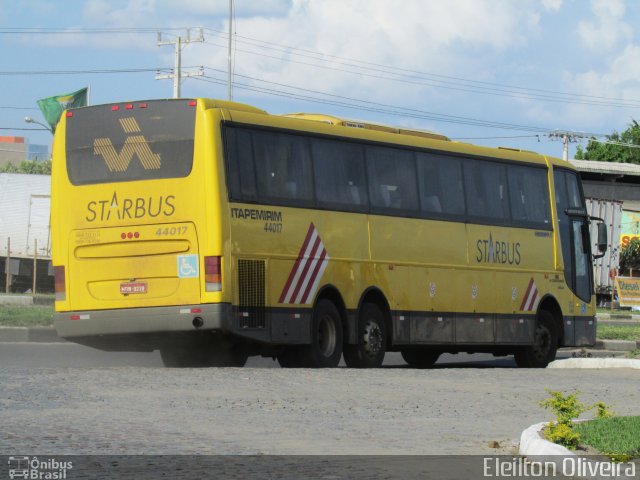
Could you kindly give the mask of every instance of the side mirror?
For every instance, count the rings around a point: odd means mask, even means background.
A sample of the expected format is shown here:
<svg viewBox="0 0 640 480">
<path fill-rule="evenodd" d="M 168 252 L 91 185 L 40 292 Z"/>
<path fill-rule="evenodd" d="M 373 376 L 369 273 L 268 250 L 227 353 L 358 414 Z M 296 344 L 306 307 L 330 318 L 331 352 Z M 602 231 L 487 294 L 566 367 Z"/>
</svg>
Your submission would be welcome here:
<svg viewBox="0 0 640 480">
<path fill-rule="evenodd" d="M 603 257 L 607 249 L 608 243 L 608 236 L 607 227 L 605 223 L 597 223 L 597 247 L 599 254 L 593 257 L 598 258 Z"/>
</svg>

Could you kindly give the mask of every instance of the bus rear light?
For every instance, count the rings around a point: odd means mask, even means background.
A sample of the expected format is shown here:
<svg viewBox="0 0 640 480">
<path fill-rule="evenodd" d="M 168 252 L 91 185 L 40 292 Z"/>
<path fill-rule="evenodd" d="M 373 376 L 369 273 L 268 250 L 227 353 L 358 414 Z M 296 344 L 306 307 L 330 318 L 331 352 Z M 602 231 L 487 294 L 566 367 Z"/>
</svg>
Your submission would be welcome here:
<svg viewBox="0 0 640 480">
<path fill-rule="evenodd" d="M 54 279 L 55 301 L 66 301 L 66 291 L 65 270 L 65 266 L 54 266 Z"/>
<path fill-rule="evenodd" d="M 205 291 L 210 292 L 221 291 L 222 287 L 221 282 L 221 261 L 222 257 L 218 256 L 207 256 L 204 258 L 205 274 Z"/>
<path fill-rule="evenodd" d="M 120 234 L 120 238 L 123 240 L 135 238 L 137 239 L 140 238 L 140 233 L 138 232 L 123 232 Z"/>
</svg>

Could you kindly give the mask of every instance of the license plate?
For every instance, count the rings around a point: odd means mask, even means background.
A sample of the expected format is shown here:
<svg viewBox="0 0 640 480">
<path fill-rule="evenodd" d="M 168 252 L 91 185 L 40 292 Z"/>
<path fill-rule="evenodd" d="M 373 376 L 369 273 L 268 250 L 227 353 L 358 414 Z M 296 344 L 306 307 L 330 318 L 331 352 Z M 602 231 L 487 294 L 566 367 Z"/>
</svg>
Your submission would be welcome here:
<svg viewBox="0 0 640 480">
<path fill-rule="evenodd" d="M 147 294 L 147 283 L 139 282 L 128 282 L 126 283 L 120 283 L 120 294 Z"/>
</svg>

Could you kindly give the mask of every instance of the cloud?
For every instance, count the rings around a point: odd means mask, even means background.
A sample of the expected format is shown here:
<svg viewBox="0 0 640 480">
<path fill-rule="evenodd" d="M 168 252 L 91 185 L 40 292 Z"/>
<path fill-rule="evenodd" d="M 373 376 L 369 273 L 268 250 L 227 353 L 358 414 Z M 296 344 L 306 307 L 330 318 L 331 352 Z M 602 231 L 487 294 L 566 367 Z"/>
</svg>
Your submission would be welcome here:
<svg viewBox="0 0 640 480">
<path fill-rule="evenodd" d="M 563 1 L 564 0 L 542 0 L 542 4 L 545 10 L 550 11 L 557 11 L 561 8 Z"/>
<path fill-rule="evenodd" d="M 291 7 L 292 0 L 243 0 L 234 2 L 235 17 L 266 16 L 275 17 L 285 15 Z M 218 1 L 206 0 L 166 0 L 161 2 L 161 8 L 178 9 L 184 12 L 191 14 L 213 16 L 228 16 L 228 2 L 219 0 Z"/>
<path fill-rule="evenodd" d="M 631 26 L 623 21 L 625 17 L 625 6 L 622 0 L 592 0 L 591 5 L 591 11 L 595 17 L 595 21 L 583 21 L 578 24 L 578 34 L 584 45 L 592 50 L 602 52 L 610 51 L 616 48 L 620 42 L 631 39 L 633 35 L 633 30 Z"/>
<path fill-rule="evenodd" d="M 486 58 L 497 52 L 497 58 L 527 45 L 532 32 L 537 32 L 543 7 L 538 1 L 482 0 L 456 0 L 427 2 L 416 0 L 407 0 L 400 3 L 376 0 L 293 0 L 288 13 L 279 17 L 252 16 L 237 19 L 235 30 L 239 36 L 236 43 L 235 72 L 272 81 L 302 86 L 312 89 L 369 98 L 378 101 L 411 103 L 407 98 L 435 98 L 425 86 L 393 83 L 381 79 L 386 73 L 368 71 L 369 76 L 348 74 L 348 70 L 361 70 L 353 62 L 331 59 L 335 56 L 348 59 L 357 59 L 375 64 L 445 74 L 454 74 L 461 71 L 472 72 L 473 78 L 492 80 L 492 66 L 485 63 Z M 211 46 L 205 60 L 193 50 L 187 53 L 191 64 L 203 64 L 226 69 L 226 44 L 224 38 L 210 39 L 219 47 Z M 324 62 L 319 62 L 303 52 L 282 51 L 276 45 L 289 45 L 326 55 Z M 325 68 L 310 67 L 310 63 L 321 63 Z M 440 97 L 449 98 L 447 91 L 440 90 Z M 269 43 L 257 43 L 244 37 L 249 37 Z M 220 23 L 219 31 L 225 29 L 225 23 Z"/>
</svg>

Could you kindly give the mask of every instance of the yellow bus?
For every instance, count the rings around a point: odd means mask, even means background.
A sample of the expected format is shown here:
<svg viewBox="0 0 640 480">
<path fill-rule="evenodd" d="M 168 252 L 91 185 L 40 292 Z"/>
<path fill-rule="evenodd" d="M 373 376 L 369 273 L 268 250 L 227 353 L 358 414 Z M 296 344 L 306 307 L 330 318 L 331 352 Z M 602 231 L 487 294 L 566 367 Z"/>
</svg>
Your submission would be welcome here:
<svg viewBox="0 0 640 480">
<path fill-rule="evenodd" d="M 251 106 L 211 99 L 181 99 L 127 102 L 68 110 L 55 133 L 52 180 L 52 238 L 56 299 L 55 326 L 61 338 L 107 350 L 159 351 L 166 366 L 242 366 L 251 354 L 276 358 L 282 367 L 336 367 L 342 358 L 349 367 L 379 367 L 387 351 L 400 352 L 410 366 L 431 367 L 442 353 L 473 352 L 513 355 L 520 367 L 546 367 L 561 346 L 593 345 L 596 329 L 589 223 L 578 173 L 566 162 L 522 150 L 486 148 L 452 141 L 441 135 L 343 120 L 325 115 L 272 115 Z M 600 236 L 594 249 L 606 248 L 606 238 Z"/>
</svg>

